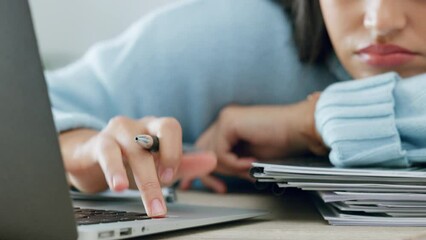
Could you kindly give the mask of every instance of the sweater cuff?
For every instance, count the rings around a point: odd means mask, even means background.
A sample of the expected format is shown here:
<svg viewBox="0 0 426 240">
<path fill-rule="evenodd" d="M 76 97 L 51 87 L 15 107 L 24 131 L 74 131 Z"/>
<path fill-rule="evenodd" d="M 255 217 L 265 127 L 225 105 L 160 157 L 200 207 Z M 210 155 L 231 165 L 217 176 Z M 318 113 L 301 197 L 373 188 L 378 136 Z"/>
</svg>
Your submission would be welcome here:
<svg viewBox="0 0 426 240">
<path fill-rule="evenodd" d="M 97 130 L 99 131 L 105 127 L 107 123 L 92 116 L 86 114 L 78 113 L 74 113 L 64 112 L 53 109 L 52 111 L 55 125 L 57 132 L 62 132 L 73 129 L 82 128 L 87 128 Z"/>
<path fill-rule="evenodd" d="M 334 84 L 327 88 L 321 95 L 316 107 L 315 120 L 316 118 L 316 128 L 323 138 L 326 145 L 331 148 L 329 159 L 335 166 L 342 167 L 369 166 L 378 165 L 382 166 L 405 167 L 410 165 L 406 156 L 406 152 L 402 149 L 400 137 L 395 123 L 394 98 L 393 93 L 396 83 L 400 79 L 397 73 L 389 73 L 364 79 Z"/>
</svg>

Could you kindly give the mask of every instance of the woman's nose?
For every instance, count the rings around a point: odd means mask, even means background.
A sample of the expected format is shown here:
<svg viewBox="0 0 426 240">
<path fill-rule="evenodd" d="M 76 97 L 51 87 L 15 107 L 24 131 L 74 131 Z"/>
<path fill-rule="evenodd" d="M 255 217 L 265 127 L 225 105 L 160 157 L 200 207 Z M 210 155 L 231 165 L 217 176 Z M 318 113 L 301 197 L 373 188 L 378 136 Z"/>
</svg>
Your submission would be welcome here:
<svg viewBox="0 0 426 240">
<path fill-rule="evenodd" d="M 394 33 L 404 29 L 407 23 L 407 17 L 404 11 L 403 5 L 405 0 L 365 0 L 365 6 L 364 27 L 370 31 L 374 37 L 382 37 L 394 34 Z"/>
</svg>

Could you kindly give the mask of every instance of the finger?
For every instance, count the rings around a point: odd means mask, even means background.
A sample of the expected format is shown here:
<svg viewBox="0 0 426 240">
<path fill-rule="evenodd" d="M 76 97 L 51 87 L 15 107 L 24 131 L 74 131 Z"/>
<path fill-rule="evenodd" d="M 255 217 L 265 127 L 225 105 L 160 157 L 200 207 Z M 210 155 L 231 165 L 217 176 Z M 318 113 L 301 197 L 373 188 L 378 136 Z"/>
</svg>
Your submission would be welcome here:
<svg viewBox="0 0 426 240">
<path fill-rule="evenodd" d="M 238 135 L 237 129 L 238 123 L 237 124 L 238 119 L 235 114 L 235 109 L 237 109 L 233 107 L 231 108 L 227 108 L 220 113 L 219 119 L 217 123 L 217 129 L 215 135 L 214 133 L 215 138 L 214 140 L 215 144 L 214 149 L 219 156 L 228 153 L 232 152 L 233 146 L 237 144 L 240 139 Z"/>
<path fill-rule="evenodd" d="M 194 153 L 190 153 L 183 155 L 181 164 L 179 168 L 177 173 L 176 178 L 188 179 L 192 179 L 203 176 L 207 175 L 213 171 L 216 167 L 217 161 L 216 155 L 212 152 L 198 152 Z"/>
<path fill-rule="evenodd" d="M 252 181 L 253 178 L 250 176 L 249 169 L 245 170 L 237 171 L 231 171 L 228 169 L 222 168 L 220 167 L 215 170 L 215 172 L 216 172 L 223 175 L 232 176 L 247 180 Z"/>
<path fill-rule="evenodd" d="M 195 144 L 196 147 L 200 149 L 209 149 L 210 142 L 212 139 L 214 135 L 214 133 L 216 129 L 217 124 L 215 123 L 214 123 L 205 131 L 202 134 L 197 140 Z"/>
<path fill-rule="evenodd" d="M 129 183 L 123 161 L 122 157 L 121 150 L 118 143 L 109 135 L 100 133 L 98 137 L 96 154 L 96 158 L 98 161 L 101 168 L 102 169 L 108 184 L 111 190 L 116 191 L 123 191 L 129 187 Z"/>
<path fill-rule="evenodd" d="M 200 177 L 206 176 L 212 172 L 215 169 L 217 161 L 215 154 L 212 152 L 197 152 L 195 153 L 188 153 L 183 156 L 182 163 L 179 169 L 178 176 L 182 177 L 179 187 L 183 190 L 188 190 L 191 186 L 194 179 Z"/>
<path fill-rule="evenodd" d="M 206 187 L 217 193 L 221 193 L 223 194 L 227 192 L 227 188 L 225 183 L 221 180 L 213 176 L 209 175 L 210 176 L 205 176 L 199 179 L 201 180 L 201 181 L 204 185 Z"/>
<path fill-rule="evenodd" d="M 250 174 L 248 170 L 242 171 L 237 171 L 239 172 L 234 171 L 230 171 L 225 169 L 225 170 L 221 168 L 217 168 L 215 172 L 225 176 L 230 176 L 237 177 L 242 179 L 247 180 L 251 182 L 254 182 L 255 180 Z"/>
<path fill-rule="evenodd" d="M 158 180 L 155 163 L 153 156 L 149 152 L 141 150 L 139 154 L 135 153 L 128 154 L 128 160 L 134 175 L 135 182 L 138 188 L 141 193 L 142 200 L 148 215 L 151 217 L 164 217 L 167 211 L 162 192 L 160 184 Z"/>
<path fill-rule="evenodd" d="M 220 166 L 217 167 L 216 172 L 220 173 L 221 174 L 230 176 L 234 176 L 253 182 L 254 179 L 251 176 L 249 172 L 253 162 L 257 161 L 256 159 L 252 158 L 240 158 L 237 160 L 239 164 L 238 168 L 234 168 L 232 169 L 228 167 Z"/>
<path fill-rule="evenodd" d="M 146 124 L 146 128 L 149 134 L 157 136 L 159 138 L 160 146 L 158 159 L 160 159 L 159 166 L 159 178 L 163 184 L 170 184 L 173 180 L 180 162 L 182 155 L 182 131 L 181 127 L 179 123 L 176 119 L 172 118 L 160 118 L 158 119 L 142 120 L 143 124 Z"/>
<path fill-rule="evenodd" d="M 180 180 L 179 187 L 182 190 L 187 190 L 191 187 L 192 183 L 195 180 L 191 178 L 184 178 Z"/>
<path fill-rule="evenodd" d="M 243 171 L 245 172 L 241 172 L 236 175 L 240 178 L 254 183 L 257 180 L 255 179 L 250 175 L 249 171 Z"/>
<path fill-rule="evenodd" d="M 230 171 L 239 171 L 247 168 L 248 165 L 251 165 L 247 162 L 241 161 L 238 160 L 238 156 L 232 151 L 233 146 L 239 141 L 239 137 L 236 130 L 236 127 L 232 127 L 235 125 L 235 121 L 232 116 L 232 114 L 222 114 L 226 117 L 222 117 L 223 121 L 218 123 L 217 133 L 215 135 L 216 138 L 214 140 L 216 146 L 213 146 L 214 150 L 218 157 L 219 162 L 221 167 L 229 170 Z"/>
<path fill-rule="evenodd" d="M 120 147 L 124 156 L 128 162 L 133 173 L 134 180 L 138 188 L 141 193 L 141 197 L 147 213 L 151 217 L 164 217 L 167 211 L 162 193 L 160 184 L 158 180 L 154 159 L 151 153 L 141 148 L 134 140 L 135 134 L 144 132 L 143 126 L 140 125 L 136 122 L 130 119 L 124 118 L 118 118 L 108 130 L 112 132 L 111 135 L 114 136 Z"/>
<path fill-rule="evenodd" d="M 237 154 L 231 153 L 229 152 L 222 155 L 219 155 L 220 166 L 219 167 L 223 169 L 226 169 L 226 171 L 234 172 L 247 170 L 251 167 L 253 162 L 257 160 L 253 158 L 238 158 Z"/>
</svg>

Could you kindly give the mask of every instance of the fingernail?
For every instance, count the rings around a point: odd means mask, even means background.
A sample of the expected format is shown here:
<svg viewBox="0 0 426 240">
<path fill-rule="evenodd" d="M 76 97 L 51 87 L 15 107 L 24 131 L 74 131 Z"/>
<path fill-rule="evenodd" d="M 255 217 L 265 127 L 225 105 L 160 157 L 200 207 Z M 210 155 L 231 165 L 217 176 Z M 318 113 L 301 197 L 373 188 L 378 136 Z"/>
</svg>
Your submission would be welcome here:
<svg viewBox="0 0 426 240">
<path fill-rule="evenodd" d="M 125 182 L 124 178 L 120 175 L 115 175 L 114 177 L 113 175 L 112 183 L 114 190 L 121 187 L 125 184 Z"/>
<path fill-rule="evenodd" d="M 161 216 L 165 214 L 165 210 L 163 206 L 163 205 L 159 199 L 154 199 L 151 203 L 151 212 L 152 216 Z"/>
<path fill-rule="evenodd" d="M 161 181 L 164 183 L 170 183 L 173 179 L 174 172 L 172 168 L 167 168 L 162 172 L 161 177 Z"/>
</svg>

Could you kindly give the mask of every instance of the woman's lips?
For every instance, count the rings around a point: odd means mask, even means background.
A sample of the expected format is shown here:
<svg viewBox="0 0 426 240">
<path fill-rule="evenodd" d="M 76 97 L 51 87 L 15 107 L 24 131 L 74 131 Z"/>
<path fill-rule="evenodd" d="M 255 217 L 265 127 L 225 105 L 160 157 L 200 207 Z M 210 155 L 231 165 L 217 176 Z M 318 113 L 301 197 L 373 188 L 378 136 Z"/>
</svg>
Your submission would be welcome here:
<svg viewBox="0 0 426 240">
<path fill-rule="evenodd" d="M 388 44 L 375 44 L 359 50 L 355 53 L 360 57 L 360 60 L 374 67 L 385 67 L 383 68 L 396 67 L 402 65 L 412 60 L 416 55 L 415 53 L 409 50 L 396 45 Z"/>
</svg>

